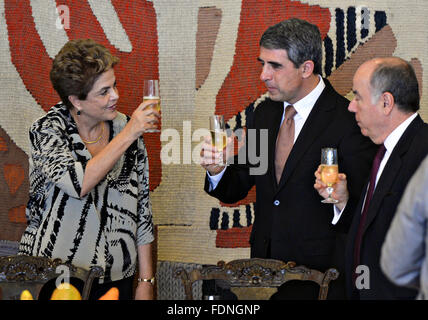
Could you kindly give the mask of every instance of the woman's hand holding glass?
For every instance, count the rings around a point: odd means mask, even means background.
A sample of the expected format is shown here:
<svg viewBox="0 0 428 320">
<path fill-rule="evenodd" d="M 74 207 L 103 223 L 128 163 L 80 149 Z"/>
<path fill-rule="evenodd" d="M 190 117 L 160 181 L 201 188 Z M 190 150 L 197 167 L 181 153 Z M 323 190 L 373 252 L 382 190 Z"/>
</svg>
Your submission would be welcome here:
<svg viewBox="0 0 428 320">
<path fill-rule="evenodd" d="M 154 132 L 154 130 L 157 130 L 160 118 L 160 114 L 156 107 L 159 101 L 157 100 L 146 100 L 140 104 L 134 111 L 132 115 L 129 123 L 132 134 L 136 137 L 138 137 L 147 132 Z"/>
<path fill-rule="evenodd" d="M 157 101 L 157 103 L 155 104 L 150 104 L 152 108 L 156 110 L 159 115 L 161 108 L 160 93 L 159 84 L 159 80 L 144 80 L 143 89 L 143 102 L 148 101 Z M 160 132 L 159 128 L 156 127 L 145 132 Z"/>
</svg>

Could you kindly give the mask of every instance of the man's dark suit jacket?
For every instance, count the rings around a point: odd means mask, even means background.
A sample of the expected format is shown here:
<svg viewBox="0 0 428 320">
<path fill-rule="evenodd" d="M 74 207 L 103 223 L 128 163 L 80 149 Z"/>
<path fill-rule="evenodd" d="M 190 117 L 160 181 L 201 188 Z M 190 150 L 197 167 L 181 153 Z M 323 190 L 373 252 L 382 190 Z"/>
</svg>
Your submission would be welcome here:
<svg viewBox="0 0 428 320">
<path fill-rule="evenodd" d="M 314 173 L 320 163 L 322 147 L 333 147 L 338 149 L 339 170 L 347 175 L 351 198 L 358 199 L 368 175 L 376 149 L 374 144 L 367 138 L 361 135 L 353 114 L 347 110 L 349 101 L 337 93 L 326 79 L 326 87 L 316 102 L 297 139 L 287 160 L 279 185 L 276 181 L 274 169 L 275 145 L 284 109 L 283 102 L 275 102 L 267 98 L 255 109 L 252 119 L 247 118 L 247 129 L 268 129 L 268 154 L 263 156 L 268 157 L 268 169 L 265 175 L 250 175 L 248 165 L 229 165 L 217 187 L 208 193 L 226 203 L 233 203 L 244 198 L 255 183 L 256 190 L 255 218 L 250 239 L 252 257 L 271 258 L 286 261 L 294 261 L 298 264 L 323 271 L 335 266 L 341 274 L 340 279 L 332 282 L 329 293 L 329 298 L 345 299 L 344 270 L 344 255 L 346 236 L 346 221 L 342 221 L 340 230 L 332 224 L 333 208 L 331 204 L 321 204 L 322 199 L 314 188 L 315 177 Z M 298 298 L 316 298 L 319 287 L 313 286 L 311 294 L 303 293 Z M 348 227 L 352 219 L 352 214 L 344 214 L 341 219 L 348 220 Z M 209 182 L 206 178 L 204 190 L 209 191 Z M 300 281 L 296 290 L 292 289 L 292 295 L 303 285 Z M 290 289 L 292 283 L 286 283 Z"/>
<path fill-rule="evenodd" d="M 387 279 L 381 270 L 380 265 L 381 248 L 390 225 L 407 183 L 428 153 L 428 124 L 424 123 L 420 116 L 417 116 L 408 127 L 396 145 L 382 172 L 375 189 L 368 211 L 363 233 L 361 247 L 360 265 L 368 266 L 369 274 L 369 289 L 358 290 L 360 299 L 414 299 L 418 291 L 396 286 Z M 349 233 L 346 251 L 346 280 L 347 294 L 349 298 L 358 298 L 355 294 L 353 280 L 352 281 L 354 243 L 361 215 L 362 207 L 368 183 L 368 180 L 359 201 Z M 364 276 L 364 270 L 359 276 Z"/>
</svg>

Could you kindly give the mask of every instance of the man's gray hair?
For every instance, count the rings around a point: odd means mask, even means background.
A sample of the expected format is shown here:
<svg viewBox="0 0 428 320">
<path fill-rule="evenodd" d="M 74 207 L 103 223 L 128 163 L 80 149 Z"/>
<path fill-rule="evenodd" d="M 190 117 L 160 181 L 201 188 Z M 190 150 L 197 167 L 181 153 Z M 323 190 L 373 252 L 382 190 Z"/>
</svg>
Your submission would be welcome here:
<svg viewBox="0 0 428 320">
<path fill-rule="evenodd" d="M 418 81 L 414 70 L 411 64 L 404 60 L 399 58 L 388 58 L 379 63 L 373 72 L 370 82 L 372 95 L 372 103 L 376 103 L 382 93 L 387 92 L 391 93 L 394 98 L 395 103 L 401 111 L 408 112 L 416 112 L 420 107 L 420 101 Z"/>
<path fill-rule="evenodd" d="M 290 18 L 270 27 L 265 31 L 260 40 L 260 46 L 269 49 L 283 49 L 287 52 L 289 60 L 292 61 L 296 68 L 300 67 L 305 61 L 310 60 L 314 62 L 314 74 L 321 74 L 322 70 L 322 41 L 319 29 L 316 25 L 311 24 L 307 21 L 295 18 Z"/>
</svg>

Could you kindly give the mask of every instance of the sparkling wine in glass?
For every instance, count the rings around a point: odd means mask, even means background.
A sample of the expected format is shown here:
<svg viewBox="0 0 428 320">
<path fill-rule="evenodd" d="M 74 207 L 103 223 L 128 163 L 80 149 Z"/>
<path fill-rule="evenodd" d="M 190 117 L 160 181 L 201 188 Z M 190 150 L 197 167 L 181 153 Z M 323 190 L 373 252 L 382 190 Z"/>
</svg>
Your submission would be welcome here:
<svg viewBox="0 0 428 320">
<path fill-rule="evenodd" d="M 209 121 L 210 121 L 210 125 L 211 141 L 212 145 L 215 146 L 218 151 L 224 151 L 222 150 L 226 147 L 227 141 L 227 135 L 225 125 L 224 116 L 222 115 L 211 115 Z M 220 165 L 226 165 L 224 162 L 219 164 Z"/>
<path fill-rule="evenodd" d="M 154 108 L 159 112 L 161 108 L 160 105 L 160 97 L 159 84 L 159 80 L 144 80 L 143 95 L 143 101 L 152 100 L 157 100 L 158 102 L 157 104 L 152 107 Z M 157 130 L 151 130 L 146 132 L 160 132 L 160 130 L 155 129 Z"/>
<path fill-rule="evenodd" d="M 331 195 L 333 191 L 333 185 L 337 182 L 338 176 L 338 166 L 337 149 L 333 148 L 323 148 L 321 151 L 321 179 L 327 186 L 328 197 L 320 202 L 325 203 L 333 203 L 333 204 L 338 202 L 338 200 L 334 199 Z"/>
</svg>

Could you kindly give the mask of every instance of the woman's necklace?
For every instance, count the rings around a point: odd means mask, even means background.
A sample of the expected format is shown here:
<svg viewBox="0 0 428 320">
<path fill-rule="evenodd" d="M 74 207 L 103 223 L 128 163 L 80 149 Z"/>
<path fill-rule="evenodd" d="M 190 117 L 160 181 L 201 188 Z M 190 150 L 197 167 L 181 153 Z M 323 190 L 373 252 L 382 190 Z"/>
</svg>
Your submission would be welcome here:
<svg viewBox="0 0 428 320">
<path fill-rule="evenodd" d="M 95 140 L 91 141 L 87 141 L 82 138 L 82 141 L 87 144 L 93 144 L 98 142 L 103 137 L 104 131 L 104 122 L 102 122 L 102 128 L 101 135 Z"/>
</svg>

